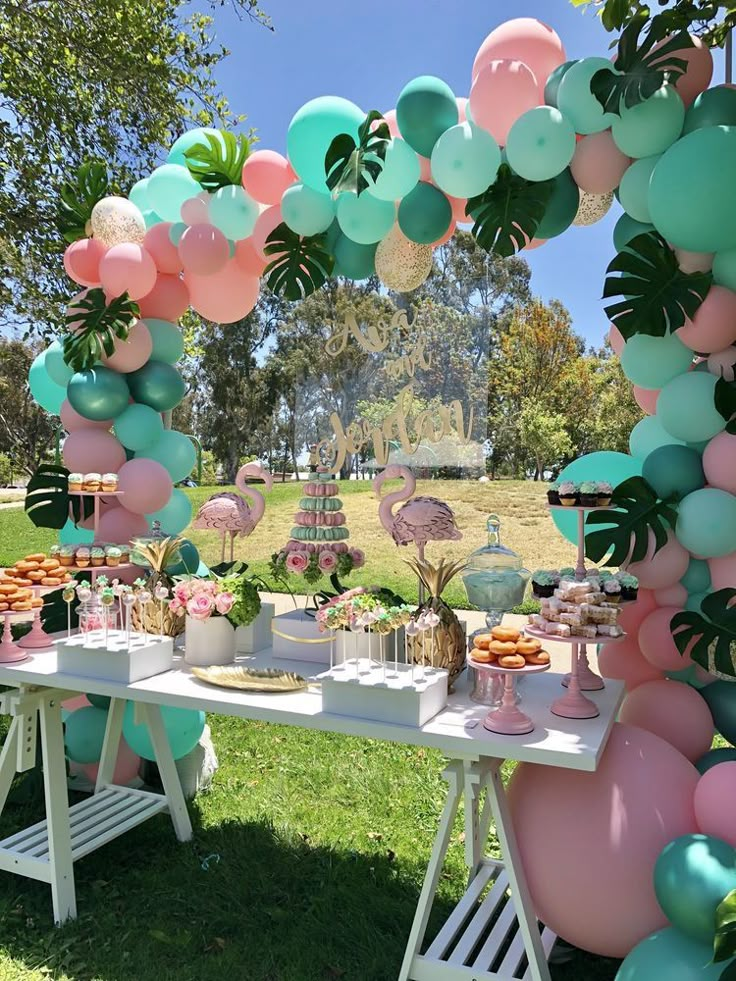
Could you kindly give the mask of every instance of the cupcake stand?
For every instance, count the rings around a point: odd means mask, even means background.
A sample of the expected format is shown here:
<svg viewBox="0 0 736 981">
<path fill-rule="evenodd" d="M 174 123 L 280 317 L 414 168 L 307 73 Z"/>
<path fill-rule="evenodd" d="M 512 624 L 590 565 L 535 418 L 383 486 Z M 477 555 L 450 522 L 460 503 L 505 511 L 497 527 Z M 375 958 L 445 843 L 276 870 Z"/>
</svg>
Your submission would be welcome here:
<svg viewBox="0 0 736 981">
<path fill-rule="evenodd" d="M 84 498 L 92 498 L 94 506 L 93 525 L 94 537 L 95 541 L 98 537 L 100 517 L 100 504 L 102 499 L 109 498 L 117 498 L 123 496 L 124 492 L 122 491 L 105 492 L 101 491 L 96 492 L 82 491 L 69 491 L 69 496 Z"/>
<path fill-rule="evenodd" d="M 483 722 L 484 729 L 504 735 L 517 735 L 529 733 L 534 730 L 535 726 L 531 718 L 519 709 L 516 691 L 516 681 L 518 677 L 548 671 L 552 664 L 528 665 L 522 668 L 504 668 L 495 663 L 479 662 L 469 655 L 468 660 L 469 665 L 479 672 L 502 677 L 503 689 L 500 704 L 489 712 Z M 526 633 L 530 632 L 527 628 Z"/>
</svg>

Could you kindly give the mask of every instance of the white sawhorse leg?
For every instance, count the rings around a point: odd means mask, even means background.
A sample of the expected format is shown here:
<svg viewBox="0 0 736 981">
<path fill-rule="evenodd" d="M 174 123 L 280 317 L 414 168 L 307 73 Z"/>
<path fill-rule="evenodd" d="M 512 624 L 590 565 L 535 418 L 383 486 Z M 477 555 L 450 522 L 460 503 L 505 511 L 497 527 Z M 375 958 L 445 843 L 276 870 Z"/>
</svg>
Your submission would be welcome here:
<svg viewBox="0 0 736 981">
<path fill-rule="evenodd" d="M 134 703 L 136 722 L 143 721 L 148 727 L 170 815 L 178 840 L 183 842 L 192 839 L 192 828 L 183 791 L 163 722 L 160 706 L 150 704 Z M 120 724 L 122 727 L 122 715 Z"/>
<path fill-rule="evenodd" d="M 77 916 L 72 850 L 64 739 L 61 712 L 61 698 L 43 698 L 40 707 L 41 737 L 44 772 L 44 787 L 48 834 L 48 855 L 50 867 L 53 910 L 55 923 L 59 925 Z"/>
</svg>

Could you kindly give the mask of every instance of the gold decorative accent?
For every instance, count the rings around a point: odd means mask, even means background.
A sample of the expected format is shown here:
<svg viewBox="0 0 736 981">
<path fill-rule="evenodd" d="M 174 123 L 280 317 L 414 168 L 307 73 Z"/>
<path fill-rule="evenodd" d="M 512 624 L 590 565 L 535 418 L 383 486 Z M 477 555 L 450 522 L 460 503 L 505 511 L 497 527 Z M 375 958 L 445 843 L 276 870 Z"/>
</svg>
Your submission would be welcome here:
<svg viewBox="0 0 736 981">
<path fill-rule="evenodd" d="M 109 196 L 96 203 L 92 211 L 90 222 L 94 237 L 108 247 L 126 242 L 142 244 L 146 231 L 145 221 L 141 212 L 134 203 L 125 198 L 114 196 Z"/>
<path fill-rule="evenodd" d="M 204 668 L 192 667 L 192 674 L 204 682 L 215 686 L 246 691 L 268 693 L 286 693 L 300 691 L 309 687 L 309 683 L 300 675 L 275 669 L 261 669 L 227 666 L 212 666 Z"/>
<path fill-rule="evenodd" d="M 276 627 L 272 626 L 272 633 L 277 636 L 283 639 L 302 644 L 320 644 L 329 643 L 331 639 L 329 636 L 322 638 L 313 639 L 307 638 L 302 638 L 290 635 L 277 629 Z"/>
<path fill-rule="evenodd" d="M 597 194 L 581 191 L 579 207 L 573 222 L 574 226 L 589 226 L 601 220 L 611 208 L 614 198 L 614 193 Z"/>
<path fill-rule="evenodd" d="M 414 243 L 404 236 L 398 225 L 394 225 L 390 232 L 378 245 L 375 257 L 376 273 L 385 286 L 399 292 L 410 292 L 423 284 L 431 272 L 433 259 L 433 246 Z"/>
</svg>

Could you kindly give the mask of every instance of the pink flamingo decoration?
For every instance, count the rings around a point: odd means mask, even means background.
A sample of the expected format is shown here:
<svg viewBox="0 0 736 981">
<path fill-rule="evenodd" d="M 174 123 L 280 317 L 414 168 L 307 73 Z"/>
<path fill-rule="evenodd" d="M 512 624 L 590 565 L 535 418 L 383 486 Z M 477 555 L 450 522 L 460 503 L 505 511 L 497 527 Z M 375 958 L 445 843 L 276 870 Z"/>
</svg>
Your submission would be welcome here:
<svg viewBox="0 0 736 981">
<path fill-rule="evenodd" d="M 246 482 L 246 477 L 251 476 L 263 479 L 266 489 L 270 490 L 272 486 L 272 475 L 258 463 L 248 463 L 238 470 L 235 483 L 242 496 L 231 492 L 225 492 L 211 496 L 201 505 L 192 524 L 193 528 L 199 530 L 218 530 L 222 537 L 222 553 L 221 562 L 225 560 L 226 536 L 230 534 L 230 560 L 233 561 L 234 543 L 236 536 L 246 537 L 251 534 L 262 517 L 265 509 L 265 499 L 259 491 L 249 487 Z M 251 507 L 243 497 L 249 498 L 252 502 Z"/>
<path fill-rule="evenodd" d="M 373 481 L 373 489 L 381 499 L 381 488 L 384 481 L 397 478 L 403 479 L 405 485 L 399 490 L 388 494 L 380 500 L 379 515 L 382 524 L 392 536 L 397 545 L 407 545 L 413 541 L 416 545 L 420 560 L 424 561 L 424 548 L 429 541 L 458 540 L 463 537 L 456 525 L 453 511 L 446 503 L 435 498 L 426 496 L 412 497 L 416 488 L 416 480 L 411 470 L 405 466 L 393 464 L 386 467 Z M 400 501 L 405 502 L 394 515 L 393 506 Z"/>
</svg>

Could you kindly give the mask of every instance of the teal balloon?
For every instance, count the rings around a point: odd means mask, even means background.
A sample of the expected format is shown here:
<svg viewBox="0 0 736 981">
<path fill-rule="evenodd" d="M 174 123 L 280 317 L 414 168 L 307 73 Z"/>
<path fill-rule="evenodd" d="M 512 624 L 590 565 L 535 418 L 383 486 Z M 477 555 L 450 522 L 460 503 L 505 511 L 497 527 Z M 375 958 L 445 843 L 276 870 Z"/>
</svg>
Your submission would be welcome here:
<svg viewBox="0 0 736 981">
<path fill-rule="evenodd" d="M 161 223 L 163 220 L 158 213 L 150 209 L 142 212 L 146 230 L 147 230 L 156 225 Z"/>
<path fill-rule="evenodd" d="M 652 934 L 643 940 L 628 954 L 616 974 L 615 981 L 719 981 L 728 962 L 713 963 L 713 950 L 711 945 L 696 942 L 672 926 Z"/>
<path fill-rule="evenodd" d="M 648 202 L 649 184 L 653 170 L 661 156 L 655 155 L 636 160 L 628 167 L 621 180 L 618 190 L 619 201 L 628 215 L 636 221 L 645 224 L 650 224 L 649 206 Z"/>
<path fill-rule="evenodd" d="M 535 233 L 535 238 L 548 239 L 561 234 L 571 225 L 577 213 L 580 202 L 580 191 L 571 174 L 569 168 L 565 168 L 554 180 L 554 184 L 551 196 L 546 206 L 544 215 Z"/>
<path fill-rule="evenodd" d="M 736 248 L 724 251 L 717 252 L 714 257 L 712 271 L 714 280 L 716 283 L 736 292 Z"/>
<path fill-rule="evenodd" d="M 430 157 L 437 141 L 444 132 L 458 123 L 459 115 L 456 99 L 450 87 L 442 80 L 436 77 L 426 75 L 415 78 L 404 87 L 399 96 L 396 105 L 396 120 L 403 139 L 419 154 L 424 157 Z"/>
<path fill-rule="evenodd" d="M 621 104 L 619 115 L 615 116 L 611 129 L 613 140 L 621 151 L 628 156 L 635 158 L 647 157 L 663 153 L 680 137 L 685 119 L 685 105 L 673 85 L 665 84 L 646 100 L 631 107 Z"/>
<path fill-rule="evenodd" d="M 396 214 L 395 203 L 381 200 L 366 192 L 359 196 L 348 191 L 339 195 L 337 203 L 337 220 L 342 233 L 358 244 L 365 245 L 376 244 L 387 235 L 393 226 Z"/>
<path fill-rule="evenodd" d="M 218 139 L 224 150 L 224 142 L 220 134 L 216 129 L 208 127 L 199 127 L 185 132 L 176 139 L 169 151 L 167 158 L 167 163 L 180 165 L 186 167 L 186 151 L 198 144 L 209 146 L 207 138 L 208 135 Z"/>
<path fill-rule="evenodd" d="M 287 132 L 287 152 L 290 163 L 302 182 L 323 193 L 330 193 L 326 184 L 325 157 L 335 136 L 347 133 L 358 143 L 358 130 L 365 117 L 361 109 L 349 100 L 335 96 L 324 96 L 311 100 L 299 109 L 292 119 Z"/>
<path fill-rule="evenodd" d="M 175 484 L 190 475 L 196 464 L 197 456 L 196 450 L 191 439 L 183 433 L 173 430 L 164 430 L 154 444 L 148 446 L 136 455 L 155 460 L 164 466 Z"/>
<path fill-rule="evenodd" d="M 683 586 L 687 589 L 688 593 L 701 593 L 710 589 L 711 581 L 710 567 L 706 561 L 702 559 L 691 558 L 685 574 L 680 581 Z"/>
<path fill-rule="evenodd" d="M 711 768 L 724 762 L 731 762 L 736 761 L 736 748 L 728 747 L 724 747 L 710 750 L 706 753 L 698 760 L 694 764 L 701 775 L 705 773 Z"/>
<path fill-rule="evenodd" d="M 710 594 L 708 590 L 701 592 L 689 594 L 685 604 L 685 609 L 692 612 L 701 612 L 702 603 L 705 598 Z"/>
<path fill-rule="evenodd" d="M 688 443 L 694 443 L 710 439 L 725 428 L 727 422 L 715 407 L 715 389 L 718 379 L 710 373 L 687 372 L 672 379 L 664 385 L 658 397 L 657 406 L 657 415 L 667 431 L 678 439 Z"/>
<path fill-rule="evenodd" d="M 146 318 L 145 323 L 149 330 L 153 345 L 150 357 L 153 360 L 162 361 L 174 365 L 181 357 L 184 351 L 184 339 L 181 331 L 177 325 L 164 320 L 152 318 Z"/>
<path fill-rule="evenodd" d="M 186 386 L 179 372 L 171 365 L 161 361 L 150 360 L 140 369 L 126 375 L 130 389 L 130 393 L 136 401 L 150 406 L 160 413 L 174 408 L 183 398 L 186 392 Z"/>
<path fill-rule="evenodd" d="M 559 480 L 571 480 L 578 483 L 589 480 L 608 482 L 614 487 L 631 477 L 641 475 L 642 461 L 630 455 L 613 451 L 598 451 L 578 458 L 566 467 L 559 476 Z M 578 539 L 577 513 L 571 510 L 553 510 L 551 514 L 556 527 L 567 540 L 577 545 Z M 595 527 L 600 528 L 609 526 L 601 525 Z"/>
<path fill-rule="evenodd" d="M 192 513 L 192 505 L 186 494 L 180 488 L 174 488 L 171 496 L 164 508 L 146 516 L 152 528 L 155 521 L 159 522 L 161 530 L 167 535 L 173 536 L 181 534 L 191 521 Z"/>
<path fill-rule="evenodd" d="M 697 130 L 684 136 L 665 152 L 652 173 L 649 194 L 649 208 L 653 223 L 665 239 L 674 246 L 695 252 L 717 252 L 736 248 L 736 196 L 733 192 L 732 178 L 736 168 L 736 127 L 717 126 Z"/>
<path fill-rule="evenodd" d="M 620 357 L 621 368 L 626 376 L 632 383 L 648 389 L 659 389 L 688 370 L 692 362 L 693 354 L 692 350 L 686 347 L 674 333 L 658 337 L 642 334 L 636 334 L 627 341 Z"/>
<path fill-rule="evenodd" d="M 544 101 L 546 105 L 558 108 L 558 95 L 560 83 L 571 67 L 577 63 L 575 59 L 563 63 L 555 68 L 548 77 L 544 89 Z"/>
<path fill-rule="evenodd" d="M 151 208 L 166 221 L 179 222 L 181 206 L 186 200 L 197 195 L 203 188 L 193 179 L 187 168 L 178 164 L 169 163 L 160 166 L 154 170 L 148 180 L 147 193 Z"/>
<path fill-rule="evenodd" d="M 45 365 L 46 351 L 37 355 L 29 370 L 29 386 L 32 396 L 41 408 L 54 415 L 58 415 L 62 404 L 67 396 L 67 392 L 65 388 L 55 383 L 49 375 Z"/>
<path fill-rule="evenodd" d="M 432 244 L 446 234 L 452 219 L 452 209 L 447 197 L 437 188 L 427 182 L 421 182 L 399 203 L 398 216 L 398 223 L 403 234 L 412 241 L 421 244 Z"/>
<path fill-rule="evenodd" d="M 128 382 L 132 375 L 122 375 L 102 365 L 96 365 L 94 368 L 75 373 L 70 380 L 67 387 L 67 397 L 72 407 L 85 418 L 94 421 L 115 418 L 121 414 L 129 403 L 130 393 Z"/>
<path fill-rule="evenodd" d="M 135 403 L 130 403 L 114 421 L 114 433 L 119 442 L 127 449 L 137 452 L 144 451 L 157 443 L 164 432 L 163 421 L 160 413 L 147 405 Z"/>
<path fill-rule="evenodd" d="M 133 202 L 139 209 L 143 213 L 149 209 L 148 197 L 147 193 L 148 179 L 144 178 L 135 183 L 128 194 L 129 200 Z"/>
<path fill-rule="evenodd" d="M 687 111 L 683 131 L 685 135 L 698 129 L 720 125 L 736 126 L 736 90 L 722 86 L 717 86 L 700 93 Z"/>
<path fill-rule="evenodd" d="M 686 549 L 695 555 L 705 558 L 722 557 L 736 550 L 736 496 L 720 489 L 708 487 L 698 490 L 685 497 L 679 504 L 675 533 L 678 540 Z"/>
<path fill-rule="evenodd" d="M 198 575 L 198 571 L 201 559 L 198 551 L 195 545 L 189 539 L 184 539 L 178 550 L 179 560 L 165 568 L 166 573 L 170 576 L 191 576 Z"/>
<path fill-rule="evenodd" d="M 172 224 L 169 230 L 169 239 L 174 246 L 178 246 L 182 237 L 188 226 L 183 222 L 177 221 Z"/>
<path fill-rule="evenodd" d="M 74 373 L 72 369 L 67 365 L 64 359 L 63 344 L 62 340 L 54 340 L 46 350 L 45 354 L 44 365 L 47 373 L 53 382 L 60 386 L 65 387 Z"/>
<path fill-rule="evenodd" d="M 556 96 L 557 107 L 568 119 L 577 133 L 585 135 L 600 132 L 609 128 L 617 118 L 616 114 L 604 113 L 602 106 L 591 90 L 591 81 L 596 72 L 604 68 L 611 69 L 611 61 L 601 57 L 590 57 L 581 60 L 570 66 L 559 83 Z"/>
<path fill-rule="evenodd" d="M 65 721 L 64 738 L 66 754 L 70 760 L 80 764 L 98 763 L 101 758 L 108 714 L 106 710 L 92 706 L 86 706 L 72 712 Z"/>
<path fill-rule="evenodd" d="M 336 263 L 334 273 L 358 281 L 366 279 L 375 273 L 375 257 L 377 244 L 369 245 L 360 245 L 341 233 L 337 239 L 333 248 Z"/>
<path fill-rule="evenodd" d="M 614 228 L 613 236 L 614 246 L 617 252 L 621 252 L 637 236 L 655 230 L 653 225 L 636 221 L 625 212 L 618 220 Z"/>
<path fill-rule="evenodd" d="M 108 710 L 112 699 L 109 696 L 99 695 L 92 693 L 87 693 L 86 697 L 92 706 L 101 709 Z"/>
<path fill-rule="evenodd" d="M 246 238 L 252 233 L 259 211 L 258 205 L 240 185 L 226 185 L 209 196 L 208 205 L 208 214 L 210 222 L 220 230 L 229 239 L 236 241 Z"/>
<path fill-rule="evenodd" d="M 678 443 L 678 441 L 665 430 L 657 416 L 646 416 L 635 425 L 629 437 L 629 448 L 632 455 L 644 462 L 658 449 Z"/>
<path fill-rule="evenodd" d="M 320 192 L 309 186 L 302 183 L 296 183 L 287 189 L 282 196 L 281 205 L 283 219 L 289 227 L 299 235 L 308 236 L 326 231 L 330 226 L 335 216 L 335 204 L 330 194 Z"/>
<path fill-rule="evenodd" d="M 712 944 L 716 926 L 716 910 L 721 901 L 736 887 L 736 849 L 722 840 L 703 834 L 688 834 L 677 838 L 666 845 L 655 862 L 654 871 L 654 888 L 657 899 L 663 911 L 673 926 L 692 939 L 703 944 Z"/>
<path fill-rule="evenodd" d="M 681 498 L 705 486 L 705 476 L 703 471 L 702 458 L 698 452 L 686 446 L 675 445 L 663 445 L 653 450 L 644 461 L 642 476 L 650 485 L 661 500 L 674 496 Z"/>
<path fill-rule="evenodd" d="M 181 759 L 193 750 L 201 737 L 205 724 L 205 713 L 198 710 L 161 706 L 161 712 L 166 733 L 174 760 Z M 123 734 L 128 744 L 134 753 L 150 761 L 156 760 L 147 725 L 134 723 L 134 706 L 132 702 L 128 702 L 125 709 L 123 727 Z"/>
<path fill-rule="evenodd" d="M 541 181 L 556 177 L 565 170 L 571 162 L 576 146 L 576 133 L 570 122 L 558 109 L 547 106 L 539 106 L 522 114 L 513 124 L 507 138 L 506 151 L 509 164 L 518 175 L 528 180 Z"/>
<path fill-rule="evenodd" d="M 413 189 L 419 181 L 421 170 L 419 158 L 415 151 L 403 139 L 393 137 L 387 149 L 382 169 L 376 181 L 370 188 L 370 192 L 373 196 L 382 200 L 394 202 L 401 199 Z"/>
<path fill-rule="evenodd" d="M 71 520 L 67 520 L 65 524 L 59 531 L 58 540 L 60 544 L 89 544 L 93 542 L 94 538 L 94 531 L 75 526 Z"/>
<path fill-rule="evenodd" d="M 715 728 L 729 743 L 736 744 L 736 690 L 733 682 L 718 680 L 702 688 L 701 693 L 709 708 L 713 717 Z"/>
<path fill-rule="evenodd" d="M 454 197 L 467 198 L 481 194 L 494 182 L 501 160 L 501 151 L 496 141 L 490 133 L 467 122 L 463 122 L 449 128 L 437 140 L 431 153 L 431 172 L 433 181 L 443 192 Z"/>
</svg>

